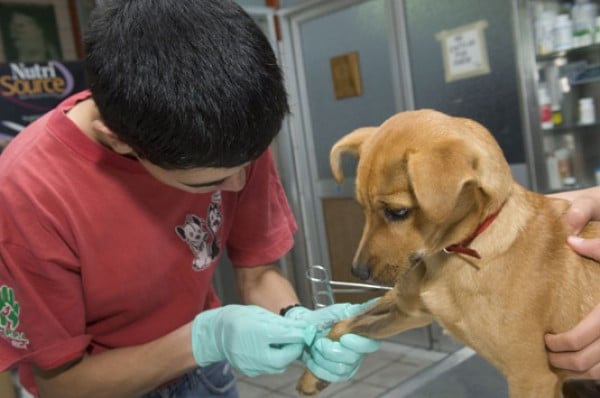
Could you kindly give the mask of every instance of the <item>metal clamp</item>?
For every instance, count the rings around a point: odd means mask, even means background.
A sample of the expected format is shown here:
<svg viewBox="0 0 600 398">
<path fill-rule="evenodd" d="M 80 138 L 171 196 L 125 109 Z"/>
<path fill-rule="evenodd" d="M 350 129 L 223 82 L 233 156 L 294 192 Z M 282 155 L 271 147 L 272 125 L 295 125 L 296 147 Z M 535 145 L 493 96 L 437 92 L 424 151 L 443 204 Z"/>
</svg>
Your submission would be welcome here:
<svg viewBox="0 0 600 398">
<path fill-rule="evenodd" d="M 391 290 L 392 287 L 370 284 L 336 281 L 332 281 L 326 268 L 320 265 L 311 265 L 306 272 L 306 276 L 312 283 L 312 297 L 313 303 L 316 308 L 321 308 L 335 303 L 334 293 L 364 293 L 365 291 L 378 290 Z M 341 289 L 333 289 L 332 286 L 337 286 L 344 287 Z"/>
</svg>

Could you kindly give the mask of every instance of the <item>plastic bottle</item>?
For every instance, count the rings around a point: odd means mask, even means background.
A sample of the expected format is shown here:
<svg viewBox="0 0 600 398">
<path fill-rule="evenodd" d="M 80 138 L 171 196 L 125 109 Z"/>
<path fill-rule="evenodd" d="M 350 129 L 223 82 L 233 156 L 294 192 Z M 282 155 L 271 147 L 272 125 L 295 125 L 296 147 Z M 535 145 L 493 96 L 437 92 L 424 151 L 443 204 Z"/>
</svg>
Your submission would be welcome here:
<svg viewBox="0 0 600 398">
<path fill-rule="evenodd" d="M 568 14 L 560 14 L 555 18 L 554 37 L 554 50 L 557 51 L 567 50 L 573 47 L 573 27 L 572 22 Z"/>
<path fill-rule="evenodd" d="M 539 88 L 538 99 L 539 103 L 540 119 L 542 129 L 551 129 L 554 125 L 552 119 L 552 109 L 551 100 L 546 87 L 543 86 Z"/>
<path fill-rule="evenodd" d="M 558 190 L 562 188 L 562 183 L 559 169 L 558 160 L 554 152 L 549 152 L 546 157 L 546 164 L 548 175 L 548 183 L 550 190 Z"/>
<path fill-rule="evenodd" d="M 595 30 L 595 37 L 594 42 L 596 43 L 600 43 L 600 16 L 598 16 L 596 17 Z"/>
<path fill-rule="evenodd" d="M 563 116 L 560 104 L 552 104 L 551 108 L 552 112 L 552 120 L 553 126 L 561 126 L 563 123 Z"/>
<path fill-rule="evenodd" d="M 541 12 L 535 22 L 535 30 L 537 53 L 541 55 L 551 53 L 554 49 L 554 28 L 556 16 L 556 12 L 552 10 L 548 10 Z"/>
<path fill-rule="evenodd" d="M 597 14 L 597 5 L 586 0 L 576 0 L 576 1 L 571 10 L 573 37 L 573 47 L 587 46 L 592 44 L 594 40 L 595 27 Z"/>
<path fill-rule="evenodd" d="M 595 108 L 594 99 L 591 97 L 587 97 L 579 99 L 579 124 L 584 125 L 594 124 L 596 121 L 595 112 Z"/>
<path fill-rule="evenodd" d="M 560 181 L 564 185 L 566 179 L 573 177 L 573 171 L 572 164 L 571 151 L 567 147 L 563 147 L 555 150 L 555 155 L 557 163 L 558 172 Z"/>
</svg>

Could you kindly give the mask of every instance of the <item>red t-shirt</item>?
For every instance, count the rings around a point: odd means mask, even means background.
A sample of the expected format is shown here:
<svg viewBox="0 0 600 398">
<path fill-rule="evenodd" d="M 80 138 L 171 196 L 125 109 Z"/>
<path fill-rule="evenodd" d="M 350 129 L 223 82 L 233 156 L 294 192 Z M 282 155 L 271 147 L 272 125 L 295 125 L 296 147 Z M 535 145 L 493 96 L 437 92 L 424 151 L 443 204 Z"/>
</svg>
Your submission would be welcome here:
<svg viewBox="0 0 600 398">
<path fill-rule="evenodd" d="M 103 147 L 86 136 L 65 114 L 76 102 L 89 97 L 89 92 L 83 92 L 68 99 L 20 133 L 0 156 L 0 355 L 0 371 L 19 365 L 22 383 L 32 392 L 36 392 L 30 364 L 46 369 L 56 367 L 85 354 L 150 342 L 189 322 L 200 312 L 221 305 L 210 283 L 216 266 L 225 248 L 233 264 L 244 267 L 271 263 L 284 255 L 292 246 L 296 223 L 291 213 L 269 151 L 246 168 L 247 184 L 241 192 L 187 193 L 157 182 L 137 161 L 119 155 Z"/>
</svg>

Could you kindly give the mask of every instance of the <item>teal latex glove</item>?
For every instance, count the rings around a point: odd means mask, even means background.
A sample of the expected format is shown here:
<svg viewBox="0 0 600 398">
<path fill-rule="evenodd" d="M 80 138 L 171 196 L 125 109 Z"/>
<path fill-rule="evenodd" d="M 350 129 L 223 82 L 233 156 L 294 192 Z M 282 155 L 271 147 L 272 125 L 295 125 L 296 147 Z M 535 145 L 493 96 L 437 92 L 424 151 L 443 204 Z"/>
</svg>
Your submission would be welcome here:
<svg viewBox="0 0 600 398">
<path fill-rule="evenodd" d="M 288 310 L 284 317 L 307 322 L 314 329 L 313 338 L 307 336 L 307 346 L 301 358 L 313 374 L 321 379 L 334 382 L 352 379 L 358 370 L 365 354 L 373 352 L 379 349 L 380 345 L 379 341 L 352 334 L 345 334 L 336 343 L 326 337 L 332 325 L 341 320 L 356 315 L 374 304 L 379 299 L 374 299 L 362 304 L 354 304 L 346 303 L 336 304 L 314 311 L 304 307 L 295 307 Z"/>
<path fill-rule="evenodd" d="M 308 326 L 307 322 L 282 317 L 257 306 L 229 305 L 223 307 L 203 312 L 196 317 L 192 324 L 192 349 L 195 361 L 202 367 L 225 359 L 235 368 L 245 374 L 252 377 L 263 374 L 274 374 L 284 372 L 290 363 L 298 359 L 303 353 L 305 337 L 305 331 Z"/>
<path fill-rule="evenodd" d="M 303 361 L 315 376 L 323 380 L 334 382 L 349 380 L 356 374 L 362 363 L 365 354 L 379 350 L 380 342 L 375 340 L 364 337 L 354 334 L 344 334 L 337 343 L 325 337 L 327 333 L 318 334 L 312 346 L 304 351 L 302 358 Z"/>
<path fill-rule="evenodd" d="M 290 308 L 285 314 L 286 318 L 304 321 L 320 329 L 330 328 L 335 323 L 347 318 L 354 316 L 375 304 L 375 302 L 380 298 L 376 298 L 361 304 L 341 303 L 335 304 L 322 308 L 316 310 L 312 310 L 305 307 L 299 306 Z"/>
</svg>

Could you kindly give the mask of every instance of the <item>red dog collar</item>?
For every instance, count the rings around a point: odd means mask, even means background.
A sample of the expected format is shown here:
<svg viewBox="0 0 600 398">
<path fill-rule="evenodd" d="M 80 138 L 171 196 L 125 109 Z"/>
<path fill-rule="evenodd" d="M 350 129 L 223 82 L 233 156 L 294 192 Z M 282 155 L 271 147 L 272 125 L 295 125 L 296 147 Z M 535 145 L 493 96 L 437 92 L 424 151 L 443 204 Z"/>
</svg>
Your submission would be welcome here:
<svg viewBox="0 0 600 398">
<path fill-rule="evenodd" d="M 449 253 L 453 252 L 463 254 L 474 257 L 474 258 L 481 259 L 481 257 L 477 251 L 468 247 L 467 246 L 479 235 L 492 224 L 502 209 L 504 205 L 504 203 L 497 211 L 486 218 L 468 238 L 457 244 L 453 244 L 445 248 L 444 247 L 444 252 Z"/>
</svg>

